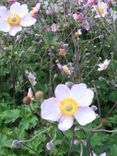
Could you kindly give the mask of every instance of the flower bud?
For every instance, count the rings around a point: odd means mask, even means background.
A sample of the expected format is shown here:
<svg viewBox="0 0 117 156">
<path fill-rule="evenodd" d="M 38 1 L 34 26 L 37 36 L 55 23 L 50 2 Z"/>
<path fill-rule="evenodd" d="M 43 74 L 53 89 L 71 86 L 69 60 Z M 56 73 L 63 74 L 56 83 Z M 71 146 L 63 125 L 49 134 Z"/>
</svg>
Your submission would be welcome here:
<svg viewBox="0 0 117 156">
<path fill-rule="evenodd" d="M 27 96 L 26 95 L 23 99 L 23 103 L 27 105 L 29 105 L 31 102 L 31 98 Z"/>
<path fill-rule="evenodd" d="M 21 148 L 22 144 L 22 142 L 18 140 L 13 140 L 11 147 L 14 148 Z"/>
<path fill-rule="evenodd" d="M 71 89 L 74 84 L 73 83 L 69 81 L 70 82 L 66 82 L 65 85 L 66 85 Z"/>
<path fill-rule="evenodd" d="M 44 95 L 45 94 L 41 91 L 37 91 L 35 94 L 35 98 L 38 100 L 43 99 Z"/>
<path fill-rule="evenodd" d="M 52 140 L 46 144 L 46 148 L 49 150 L 52 150 L 54 148 L 54 144 L 53 144 Z"/>
</svg>

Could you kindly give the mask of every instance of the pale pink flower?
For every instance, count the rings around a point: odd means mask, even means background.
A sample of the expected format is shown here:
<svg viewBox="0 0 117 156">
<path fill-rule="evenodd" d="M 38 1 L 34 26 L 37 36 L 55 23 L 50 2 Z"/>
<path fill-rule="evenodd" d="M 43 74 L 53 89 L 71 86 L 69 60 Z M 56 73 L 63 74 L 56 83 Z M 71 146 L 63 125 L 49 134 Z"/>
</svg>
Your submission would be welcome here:
<svg viewBox="0 0 117 156">
<path fill-rule="evenodd" d="M 35 17 L 38 13 L 40 9 L 41 4 L 39 3 L 37 3 L 35 7 L 30 11 L 31 16 Z"/>
<path fill-rule="evenodd" d="M 95 18 L 99 18 L 104 17 L 108 14 L 108 7 L 107 3 L 105 3 L 101 1 L 99 1 L 97 5 L 93 6 L 92 12 L 94 13 Z"/>
<path fill-rule="evenodd" d="M 90 153 L 90 156 L 92 156 L 93 153 L 93 156 L 97 156 L 97 155 L 93 150 L 91 155 Z M 98 156 L 107 156 L 105 151 L 104 153 L 102 153 Z"/>
<path fill-rule="evenodd" d="M 43 102 L 41 105 L 41 117 L 44 119 L 51 121 L 57 121 L 58 123 L 58 127 L 61 131 L 65 131 L 71 128 L 73 124 L 74 119 L 76 119 L 79 124 L 83 126 L 90 123 L 97 118 L 95 113 L 89 106 L 92 102 L 94 95 L 93 91 L 92 90 L 87 88 L 86 84 L 82 83 L 79 84 L 75 84 L 70 88 L 63 84 L 59 84 L 55 89 L 55 96 L 43 101 Z"/>
<path fill-rule="evenodd" d="M 110 60 L 106 59 L 103 63 L 98 64 L 98 69 L 96 70 L 101 71 L 102 71 L 106 69 L 109 65 L 110 64 Z"/>
<path fill-rule="evenodd" d="M 15 36 L 18 32 L 22 30 L 22 27 L 26 27 L 31 26 L 36 22 L 36 19 L 31 16 L 29 12 L 28 14 L 28 9 L 26 4 L 20 5 L 20 3 L 16 2 L 11 5 L 10 10 L 8 10 L 5 6 L 1 6 L 0 9 L 0 31 L 7 32 L 12 36 Z"/>
</svg>

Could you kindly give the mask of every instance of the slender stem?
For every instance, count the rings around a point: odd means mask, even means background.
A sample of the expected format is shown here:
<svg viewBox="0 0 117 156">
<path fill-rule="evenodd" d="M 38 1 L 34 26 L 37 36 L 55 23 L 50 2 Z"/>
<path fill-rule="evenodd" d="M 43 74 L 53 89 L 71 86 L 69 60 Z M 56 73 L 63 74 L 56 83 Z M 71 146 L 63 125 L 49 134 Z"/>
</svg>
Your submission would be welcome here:
<svg viewBox="0 0 117 156">
<path fill-rule="evenodd" d="M 80 148 L 81 148 L 80 152 L 80 156 L 83 156 L 83 145 L 84 144 L 80 143 Z"/>
</svg>

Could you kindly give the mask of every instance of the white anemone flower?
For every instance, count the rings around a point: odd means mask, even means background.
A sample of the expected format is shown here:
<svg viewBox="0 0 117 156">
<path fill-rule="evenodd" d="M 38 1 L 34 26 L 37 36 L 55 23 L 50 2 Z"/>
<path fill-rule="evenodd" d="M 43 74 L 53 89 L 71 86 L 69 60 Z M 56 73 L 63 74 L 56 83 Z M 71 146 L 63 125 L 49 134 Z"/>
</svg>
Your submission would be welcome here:
<svg viewBox="0 0 117 156">
<path fill-rule="evenodd" d="M 28 8 L 26 4 L 20 5 L 20 3 L 16 2 L 15 3 L 11 5 L 9 10 L 4 6 L 0 6 L 0 31 L 7 32 L 12 36 L 13 36 L 17 35 L 15 34 L 22 30 L 22 27 L 27 27 L 33 25 L 36 21 L 36 19 L 31 16 L 29 12 L 28 14 Z"/>
<path fill-rule="evenodd" d="M 99 66 L 97 70 L 99 71 L 103 71 L 104 70 L 109 66 L 110 62 L 111 61 L 107 59 L 102 63 L 98 64 L 98 66 Z"/>
<path fill-rule="evenodd" d="M 93 6 L 93 9 L 92 10 L 95 14 L 95 18 L 99 18 L 104 17 L 108 14 L 108 7 L 107 3 L 105 3 L 101 1 L 99 1 L 97 5 Z"/>
<path fill-rule="evenodd" d="M 55 96 L 43 101 L 43 102 L 41 105 L 41 117 L 44 119 L 51 121 L 57 121 L 58 123 L 58 127 L 61 131 L 65 131 L 71 128 L 73 124 L 74 118 L 76 119 L 79 124 L 83 126 L 91 122 L 96 119 L 96 114 L 93 110 L 93 109 L 89 107 L 92 101 L 94 96 L 94 92 L 90 89 L 87 88 L 86 84 L 82 83 L 78 84 L 74 84 L 71 88 L 71 89 L 67 86 L 63 84 L 59 84 L 55 89 Z"/>
</svg>

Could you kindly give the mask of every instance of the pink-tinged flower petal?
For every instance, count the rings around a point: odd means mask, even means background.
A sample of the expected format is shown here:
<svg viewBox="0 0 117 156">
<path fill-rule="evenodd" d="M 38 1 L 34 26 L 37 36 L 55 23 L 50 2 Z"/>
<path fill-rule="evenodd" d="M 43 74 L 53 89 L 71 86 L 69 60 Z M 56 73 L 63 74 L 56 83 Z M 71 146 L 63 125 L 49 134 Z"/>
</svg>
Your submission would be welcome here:
<svg viewBox="0 0 117 156">
<path fill-rule="evenodd" d="M 83 83 L 81 83 L 77 85 L 73 85 L 73 87 L 71 89 L 71 97 L 76 100 L 79 106 L 84 107 L 89 106 L 91 103 L 93 99 L 94 94 L 92 90 L 91 89 L 87 89 L 87 86 Z"/>
<path fill-rule="evenodd" d="M 9 12 L 6 7 L 2 6 L 0 6 L 0 18 L 2 18 L 4 20 L 8 17 L 9 13 Z"/>
<path fill-rule="evenodd" d="M 10 26 L 7 22 L 2 20 L 1 18 L 0 21 L 0 31 L 7 32 L 9 32 L 11 27 Z"/>
<path fill-rule="evenodd" d="M 28 14 L 28 9 L 26 4 L 20 5 L 21 4 L 17 2 L 15 3 L 12 5 L 11 4 L 10 11 L 12 13 L 16 13 L 17 14 L 22 18 Z"/>
<path fill-rule="evenodd" d="M 58 121 L 59 117 L 60 118 L 61 115 L 60 112 L 58 104 L 59 106 L 59 102 L 56 98 L 52 97 L 53 98 L 50 98 L 46 100 L 44 100 L 44 101 L 41 105 L 41 117 L 44 119 L 52 121 Z"/>
<path fill-rule="evenodd" d="M 55 89 L 55 95 L 57 99 L 61 100 L 61 99 L 69 97 L 70 93 L 70 89 L 65 85 L 63 84 L 59 84 Z"/>
<path fill-rule="evenodd" d="M 58 127 L 61 131 L 65 131 L 71 128 L 73 124 L 73 120 L 74 120 L 72 116 L 70 117 L 68 117 L 62 116 L 59 122 Z"/>
<path fill-rule="evenodd" d="M 77 120 L 79 124 L 83 126 L 87 124 L 92 122 L 92 121 L 96 119 L 96 113 L 89 107 L 81 107 L 77 109 L 79 110 L 78 111 L 74 116 L 76 120 Z"/>
<path fill-rule="evenodd" d="M 29 14 L 27 15 L 21 19 L 20 25 L 25 27 L 33 25 L 36 21 L 36 19 L 34 18 Z"/>
<path fill-rule="evenodd" d="M 9 32 L 9 33 L 11 36 L 15 36 L 18 32 L 22 30 L 22 27 L 20 26 L 12 26 Z"/>
</svg>

